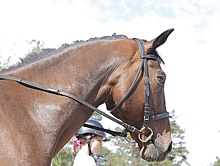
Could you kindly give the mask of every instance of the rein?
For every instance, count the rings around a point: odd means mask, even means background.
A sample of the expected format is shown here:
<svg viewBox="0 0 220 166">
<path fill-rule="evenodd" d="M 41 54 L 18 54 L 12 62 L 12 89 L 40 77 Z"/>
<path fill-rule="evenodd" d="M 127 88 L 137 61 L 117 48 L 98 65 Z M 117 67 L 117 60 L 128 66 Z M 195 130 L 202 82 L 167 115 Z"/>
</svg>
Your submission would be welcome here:
<svg viewBox="0 0 220 166">
<path fill-rule="evenodd" d="M 148 123 L 152 121 L 170 117 L 169 116 L 169 112 L 166 112 L 158 114 L 152 115 L 150 117 L 150 86 L 149 82 L 148 71 L 147 60 L 151 59 L 152 60 L 158 60 L 158 55 L 148 54 L 147 55 L 144 47 L 143 42 L 143 41 L 135 38 L 134 40 L 137 41 L 139 48 L 142 61 L 134 80 L 127 93 L 124 97 L 111 111 L 113 111 L 120 107 L 131 94 L 131 93 L 134 89 L 142 70 L 143 68 L 144 72 L 145 94 L 144 114 L 144 118 L 140 121 L 132 125 L 127 124 L 105 113 L 84 100 L 81 99 L 74 95 L 55 89 L 44 86 L 27 81 L 22 79 L 9 76 L 5 75 L 0 75 L 0 80 L 8 80 L 15 81 L 26 87 L 35 89 L 43 91 L 50 93 L 67 97 L 72 99 L 76 101 L 81 104 L 82 104 L 95 111 L 125 128 L 122 132 L 118 132 L 106 129 L 103 129 L 98 127 L 85 124 L 83 126 L 103 131 L 112 135 L 113 136 L 120 136 L 125 137 L 127 136 L 127 132 L 132 132 L 137 133 L 140 140 L 140 141 L 145 142 L 149 141 L 153 135 L 153 131 L 149 126 L 148 128 Z M 144 129 L 150 131 L 150 133 L 145 140 L 142 140 L 141 137 L 142 132 Z M 139 130 L 140 126 L 145 126 Z"/>
<path fill-rule="evenodd" d="M 19 78 L 4 75 L 0 75 L 0 80 L 8 80 L 15 81 L 27 87 L 43 91 L 50 93 L 67 97 L 72 99 L 86 106 L 102 115 L 111 120 L 123 126 L 126 130 L 139 134 L 141 133 L 140 130 L 136 129 L 136 128 L 121 121 L 107 114 L 95 107 L 89 103 L 71 94 L 55 89 L 44 86 L 27 81 Z M 124 134 L 120 135 L 119 132 L 114 132 L 116 133 L 111 133 L 113 134 L 121 136 L 125 136 Z M 106 131 L 107 133 L 107 130 Z"/>
</svg>

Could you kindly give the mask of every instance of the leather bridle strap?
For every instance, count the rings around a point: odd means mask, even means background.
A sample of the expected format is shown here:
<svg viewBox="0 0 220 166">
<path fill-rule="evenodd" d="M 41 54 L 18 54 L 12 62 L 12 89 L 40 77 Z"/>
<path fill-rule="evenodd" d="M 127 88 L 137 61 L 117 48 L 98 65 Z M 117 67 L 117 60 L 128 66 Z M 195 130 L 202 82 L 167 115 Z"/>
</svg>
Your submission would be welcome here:
<svg viewBox="0 0 220 166">
<path fill-rule="evenodd" d="M 169 113 L 170 112 L 165 112 L 161 113 L 149 116 L 149 121 L 147 122 L 156 121 L 162 119 L 171 117 Z M 138 122 L 132 125 L 133 126 L 137 128 L 141 128 L 144 122 L 144 119 L 143 119 Z"/>
<path fill-rule="evenodd" d="M 149 127 L 147 126 L 149 122 L 150 110 L 150 86 L 149 79 L 148 68 L 147 61 L 148 59 L 152 59 L 157 60 L 157 56 L 156 58 L 153 54 L 153 56 L 150 54 L 146 54 L 146 51 L 142 40 L 135 38 L 133 39 L 136 41 L 137 41 L 139 47 L 140 53 L 141 58 L 143 62 L 144 72 L 143 70 L 144 74 L 144 78 L 145 90 L 145 96 L 144 111 L 144 115 L 143 124 L 145 128 Z"/>
<path fill-rule="evenodd" d="M 89 103 L 84 100 L 81 99 L 71 94 L 55 89 L 40 85 L 34 83 L 18 78 L 5 75 L 0 75 L 0 80 L 8 80 L 15 81 L 29 88 L 35 89 L 43 91 L 54 94 L 58 95 L 65 96 L 74 100 L 81 104 L 85 105 L 86 106 L 94 111 L 95 111 L 118 124 L 122 126 L 128 131 L 133 132 L 139 134 L 141 134 L 141 131 L 133 126 L 132 126 L 121 121 L 105 113 Z M 117 136 L 117 133 L 116 134 Z"/>
<path fill-rule="evenodd" d="M 128 91 L 122 100 L 112 109 L 111 108 L 111 112 L 112 112 L 120 107 L 131 94 L 133 92 L 134 88 L 135 87 L 137 82 L 142 70 L 143 66 L 143 61 L 142 61 L 137 73 L 134 79 L 134 80 L 131 85 Z"/>
<path fill-rule="evenodd" d="M 142 40 L 135 38 L 133 39 L 136 41 L 137 41 L 139 47 L 140 53 L 141 58 L 144 64 L 143 66 L 144 68 L 144 77 L 145 91 L 145 95 L 144 112 L 144 116 L 143 120 L 140 121 L 132 125 L 138 128 L 140 128 L 143 124 L 146 130 L 148 127 L 148 123 L 152 121 L 159 120 L 161 119 L 170 117 L 169 112 L 165 112 L 153 115 L 150 116 L 150 88 L 149 75 L 147 63 L 148 60 L 158 60 L 158 58 L 162 60 L 159 55 L 147 54 Z"/>
<path fill-rule="evenodd" d="M 143 70 L 144 75 L 145 93 L 144 113 L 144 119 L 140 121 L 143 121 L 143 124 L 145 128 L 149 127 L 146 125 L 149 123 L 150 109 L 150 88 L 148 72 L 147 60 L 152 59 L 152 60 L 156 60 L 159 58 L 155 55 L 151 54 L 146 54 L 145 48 L 143 44 L 143 41 L 139 39 L 135 38 L 134 39 L 138 44 L 140 52 L 141 60 L 142 58 L 141 64 L 135 77 L 134 80 L 131 85 L 128 91 L 122 100 L 112 109 L 111 108 L 111 112 L 115 110 L 120 107 L 131 94 L 135 87 L 141 72 Z"/>
<path fill-rule="evenodd" d="M 113 136 L 117 136 L 126 137 L 127 135 L 127 131 L 125 130 L 121 132 L 114 131 L 107 129 L 106 129 L 99 127 L 91 125 L 85 123 L 83 126 L 89 128 L 101 131 L 105 132 L 112 135 Z"/>
</svg>

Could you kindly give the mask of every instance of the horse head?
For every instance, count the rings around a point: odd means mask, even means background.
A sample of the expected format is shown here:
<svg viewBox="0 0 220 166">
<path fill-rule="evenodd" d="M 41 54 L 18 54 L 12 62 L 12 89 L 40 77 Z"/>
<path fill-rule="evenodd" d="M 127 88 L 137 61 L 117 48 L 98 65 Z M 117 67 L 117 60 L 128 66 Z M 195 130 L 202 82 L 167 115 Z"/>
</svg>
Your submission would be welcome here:
<svg viewBox="0 0 220 166">
<path fill-rule="evenodd" d="M 164 32 L 153 40 L 141 42 L 144 50 L 144 57 L 140 57 L 141 49 L 139 52 L 138 44 L 134 40 L 130 42 L 130 48 L 133 48 L 131 56 L 126 56 L 127 62 L 116 70 L 109 79 L 111 97 L 109 99 L 106 103 L 108 110 L 112 110 L 111 113 L 116 117 L 128 124 L 137 127 L 141 132 L 141 134 L 130 132 L 132 138 L 137 142 L 140 149 L 140 156 L 147 161 L 163 161 L 172 148 L 172 143 L 169 119 L 169 115 L 166 110 L 164 90 L 164 85 L 166 78 L 166 76 L 160 65 L 163 61 L 157 53 L 156 48 L 165 43 L 169 35 L 173 32 L 173 28 Z M 137 73 L 144 58 L 146 60 L 145 67 L 141 65 L 141 71 L 139 75 Z"/>
</svg>

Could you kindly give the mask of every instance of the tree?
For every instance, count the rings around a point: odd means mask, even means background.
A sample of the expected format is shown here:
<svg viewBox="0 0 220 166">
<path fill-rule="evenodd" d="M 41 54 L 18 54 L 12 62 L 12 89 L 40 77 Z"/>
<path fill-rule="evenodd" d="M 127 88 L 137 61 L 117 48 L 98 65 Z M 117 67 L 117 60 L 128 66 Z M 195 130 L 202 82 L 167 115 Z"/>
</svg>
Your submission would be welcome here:
<svg viewBox="0 0 220 166">
<path fill-rule="evenodd" d="M 136 143 L 132 142 L 127 143 L 129 142 L 126 140 L 132 141 L 132 140 L 129 134 L 126 139 L 122 137 L 110 137 L 111 142 L 113 147 L 115 147 L 114 150 L 109 150 L 109 145 L 102 147 L 95 157 L 94 156 L 98 166 L 115 166 L 113 165 L 121 166 L 125 166 L 123 165 L 130 166 L 173 166 L 180 165 L 184 163 L 188 165 L 190 164 L 187 162 L 188 153 L 189 153 L 187 149 L 186 148 L 186 144 L 184 140 L 184 136 L 185 130 L 181 129 L 181 127 L 177 124 L 176 119 L 175 113 L 174 109 L 171 113 L 172 117 L 171 121 L 170 119 L 171 125 L 171 130 L 173 138 L 173 148 L 169 155 L 168 156 L 165 161 L 161 162 L 152 162 L 148 163 L 140 157 L 139 153 L 139 149 Z M 95 113 L 94 113 L 92 117 L 92 118 L 96 118 L 96 120 L 97 120 L 101 119 L 99 114 Z M 118 127 L 117 126 L 116 131 L 122 131 L 122 128 Z M 63 159 L 59 156 L 55 156 L 61 159 L 58 160 L 62 160 Z M 63 166 L 61 165 L 55 165 L 58 166 Z M 213 165 L 216 166 L 220 166 L 218 165 Z M 215 162 L 218 163 L 219 161 Z"/>
<path fill-rule="evenodd" d="M 220 158 L 218 157 L 216 157 L 216 161 L 212 164 L 210 165 L 215 166 L 220 166 Z"/>
<path fill-rule="evenodd" d="M 39 40 L 33 39 L 29 42 L 28 41 L 26 42 L 30 45 L 33 45 L 32 50 L 29 52 L 39 52 L 43 49 L 44 45 L 44 42 Z"/>
<path fill-rule="evenodd" d="M 52 166 L 72 166 L 73 164 L 73 159 L 71 154 L 71 150 L 70 146 L 72 146 L 70 142 L 56 155 L 57 156 L 53 158 L 52 162 Z"/>
<path fill-rule="evenodd" d="M 185 135 L 184 137 L 185 130 L 180 127 L 177 123 L 176 121 L 177 117 L 175 115 L 175 111 L 174 109 L 171 113 L 172 118 L 170 122 L 171 124 L 171 131 L 173 138 L 173 149 L 168 157 L 168 160 L 172 161 L 173 164 L 178 165 L 182 165 L 180 164 L 184 163 L 188 165 L 189 165 L 189 162 L 188 164 L 187 159 L 189 152 L 186 148 Z"/>
<path fill-rule="evenodd" d="M 114 142 L 115 147 L 118 147 L 115 153 L 110 155 L 112 155 L 113 156 L 115 155 L 119 158 L 109 158 L 109 156 L 112 157 L 108 154 L 107 156 L 108 160 L 107 159 L 106 165 L 108 165 L 108 161 L 119 163 L 121 165 L 130 165 L 134 166 L 138 165 L 139 166 L 143 165 L 150 166 L 173 166 L 180 165 L 184 163 L 188 165 L 190 164 L 187 162 L 188 151 L 186 148 L 186 144 L 184 140 L 184 136 L 185 130 L 181 129 L 181 127 L 177 124 L 175 114 L 174 116 L 175 112 L 174 109 L 171 113 L 172 119 L 170 120 L 171 124 L 171 131 L 173 138 L 173 148 L 169 155 L 168 156 L 165 161 L 161 162 L 153 162 L 147 163 L 142 159 L 141 159 L 139 155 L 139 151 L 137 145 L 134 143 L 129 143 L 123 138 L 117 137 L 113 138 L 112 136 L 111 142 Z M 123 129 L 117 128 L 116 129 L 117 131 L 121 131 Z"/>
<path fill-rule="evenodd" d="M 60 152 L 53 158 L 52 162 L 52 166 L 72 166 L 73 164 L 74 157 L 72 155 L 71 151 L 73 144 L 71 139 L 64 148 L 62 148 Z M 108 150 L 104 148 L 100 151 L 103 153 L 99 153 L 95 156 L 94 156 L 97 163 L 97 165 L 99 165 L 105 162 L 106 160 L 105 156 L 106 152 L 104 153 L 105 150 Z M 102 116 L 96 112 L 95 111 L 91 117 L 93 119 L 100 121 L 102 120 Z"/>
<path fill-rule="evenodd" d="M 6 60 L 6 61 L 1 62 L 0 60 L 0 71 L 4 70 L 4 69 L 8 68 L 11 60 L 11 56 L 9 56 Z"/>
<path fill-rule="evenodd" d="M 27 44 L 33 48 L 27 52 L 40 52 L 42 50 L 44 46 L 44 42 L 39 40 L 33 39 L 29 42 L 27 40 Z M 10 64 L 12 56 L 8 56 L 6 60 L 4 61 L 0 61 L 0 71 L 1 71 L 8 68 L 9 66 L 10 68 Z M 14 52 L 14 48 L 10 49 Z M 12 55 L 15 56 L 16 56 L 16 54 Z"/>
<path fill-rule="evenodd" d="M 129 134 L 127 138 L 121 137 L 112 137 L 110 138 L 111 142 L 115 148 L 111 151 L 109 153 L 105 154 L 107 159 L 107 160 L 104 165 L 107 166 L 117 165 L 118 166 L 125 166 L 123 165 L 130 166 L 142 166 L 146 165 L 146 162 L 142 159 L 139 156 L 139 150 L 137 145 L 131 138 Z M 118 126 L 115 130 L 119 132 L 120 132 L 123 130 L 119 127 Z M 110 146 L 106 146 L 107 148 Z"/>
</svg>

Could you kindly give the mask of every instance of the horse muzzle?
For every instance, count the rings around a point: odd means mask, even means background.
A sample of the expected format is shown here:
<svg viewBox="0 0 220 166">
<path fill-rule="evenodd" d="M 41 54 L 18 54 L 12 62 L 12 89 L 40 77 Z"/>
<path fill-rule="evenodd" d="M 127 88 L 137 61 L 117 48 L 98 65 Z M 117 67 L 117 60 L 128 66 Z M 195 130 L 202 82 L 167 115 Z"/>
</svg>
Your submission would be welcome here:
<svg viewBox="0 0 220 166">
<path fill-rule="evenodd" d="M 140 156 L 145 160 L 149 162 L 158 161 L 162 161 L 166 158 L 167 154 L 171 151 L 172 147 L 172 140 L 170 134 L 171 133 L 164 135 L 162 135 L 158 134 L 156 138 L 144 143 L 144 147 L 143 145 L 140 151 Z"/>
</svg>

